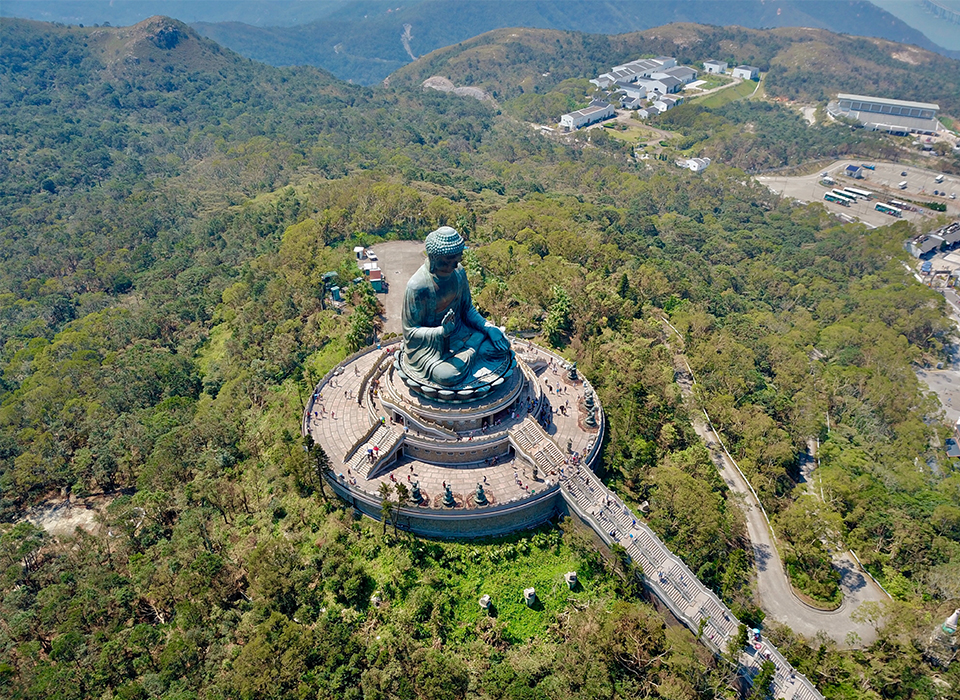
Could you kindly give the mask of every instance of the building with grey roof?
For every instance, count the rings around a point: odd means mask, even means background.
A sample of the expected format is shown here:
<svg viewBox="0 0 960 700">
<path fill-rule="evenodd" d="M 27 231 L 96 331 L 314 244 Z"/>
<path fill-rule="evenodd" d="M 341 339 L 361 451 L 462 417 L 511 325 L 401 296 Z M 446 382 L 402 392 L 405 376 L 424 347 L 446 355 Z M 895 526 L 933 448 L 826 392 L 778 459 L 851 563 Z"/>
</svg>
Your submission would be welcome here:
<svg viewBox="0 0 960 700">
<path fill-rule="evenodd" d="M 697 76 L 697 72 L 695 69 L 685 66 L 674 66 L 661 71 L 666 75 L 673 77 L 681 81 L 684 85 L 694 81 Z"/>
<path fill-rule="evenodd" d="M 853 119 L 861 123 L 868 129 L 899 134 L 915 133 L 933 135 L 937 133 L 941 128 L 937 119 L 939 105 L 932 103 L 925 103 L 840 93 L 836 100 L 830 102 L 826 109 L 831 116 Z"/>
<path fill-rule="evenodd" d="M 741 65 L 734 68 L 732 72 L 734 77 L 746 80 L 754 80 L 758 79 L 760 71 L 757 67 L 745 65 Z"/>
<path fill-rule="evenodd" d="M 647 90 L 645 86 L 639 83 L 634 83 L 618 82 L 615 85 L 617 91 L 622 93 L 627 97 L 632 99 L 639 98 L 644 98 L 647 94 Z"/>
<path fill-rule="evenodd" d="M 608 89 L 616 83 L 621 82 L 634 82 L 638 80 L 652 77 L 656 73 L 663 73 L 677 67 L 676 59 L 662 56 L 651 59 L 639 59 L 615 66 L 608 72 L 602 74 L 589 82 L 603 89 Z M 694 70 L 686 68 L 686 72 Z M 686 74 L 682 70 L 681 75 Z"/>
<path fill-rule="evenodd" d="M 560 126 L 569 130 L 574 130 L 609 118 L 615 116 L 615 110 L 609 103 L 598 100 L 593 100 L 587 108 L 570 113 L 562 115 L 560 119 Z"/>
<path fill-rule="evenodd" d="M 703 62 L 705 72 L 709 74 L 724 74 L 728 68 L 728 63 L 725 61 L 709 60 Z"/>
<path fill-rule="evenodd" d="M 639 80 L 636 82 L 646 88 L 649 93 L 655 92 L 661 94 L 670 94 L 678 92 L 681 88 L 682 84 L 680 80 L 672 76 L 662 74 L 658 74 L 654 77 Z"/>
</svg>

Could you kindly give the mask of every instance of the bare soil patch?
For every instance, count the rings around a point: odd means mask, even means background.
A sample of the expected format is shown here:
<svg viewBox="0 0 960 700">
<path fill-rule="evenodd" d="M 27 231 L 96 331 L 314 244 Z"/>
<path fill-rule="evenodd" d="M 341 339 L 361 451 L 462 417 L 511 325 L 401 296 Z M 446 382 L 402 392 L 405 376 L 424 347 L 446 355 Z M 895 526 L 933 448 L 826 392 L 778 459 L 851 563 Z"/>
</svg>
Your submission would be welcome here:
<svg viewBox="0 0 960 700">
<path fill-rule="evenodd" d="M 103 525 L 97 521 L 97 516 L 104 512 L 106 508 L 119 494 L 112 493 L 82 498 L 52 498 L 28 509 L 24 519 L 43 529 L 48 533 L 55 536 L 71 536 L 79 528 L 91 534 L 101 534 Z"/>
</svg>

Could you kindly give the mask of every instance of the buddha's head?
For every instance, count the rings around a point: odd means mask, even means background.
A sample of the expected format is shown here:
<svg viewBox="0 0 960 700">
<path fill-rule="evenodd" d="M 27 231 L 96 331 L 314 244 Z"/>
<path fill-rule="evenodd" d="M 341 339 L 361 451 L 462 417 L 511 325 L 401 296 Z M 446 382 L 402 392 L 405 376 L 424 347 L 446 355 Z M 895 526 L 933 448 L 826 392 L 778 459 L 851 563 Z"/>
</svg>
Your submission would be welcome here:
<svg viewBox="0 0 960 700">
<path fill-rule="evenodd" d="M 426 238 L 425 246 L 429 261 L 429 269 L 432 275 L 447 276 L 454 272 L 462 259 L 465 241 L 461 235 L 454 229 L 448 226 L 442 226 L 429 234 Z"/>
</svg>

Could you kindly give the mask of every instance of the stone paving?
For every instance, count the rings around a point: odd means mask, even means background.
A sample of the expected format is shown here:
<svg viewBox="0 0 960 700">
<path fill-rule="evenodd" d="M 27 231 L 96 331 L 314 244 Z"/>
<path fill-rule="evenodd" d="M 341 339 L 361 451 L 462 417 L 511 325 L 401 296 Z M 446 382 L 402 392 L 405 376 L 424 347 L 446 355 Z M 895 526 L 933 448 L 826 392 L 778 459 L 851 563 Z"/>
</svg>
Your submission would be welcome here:
<svg viewBox="0 0 960 700">
<path fill-rule="evenodd" d="M 376 398 L 371 406 L 369 392 L 360 407 L 356 398 L 364 378 L 384 355 L 383 350 L 371 351 L 348 364 L 315 392 L 307 425 L 314 438 L 328 453 L 334 474 L 353 487 L 372 494 L 377 494 L 381 483 L 405 483 L 410 487 L 416 480 L 428 504 L 450 484 L 459 504 L 469 508 L 478 483 L 482 483 L 490 504 L 513 502 L 533 495 L 558 482 L 561 460 L 569 460 L 572 454 L 586 455 L 598 432 L 581 429 L 578 407 L 584 396 L 583 380 L 570 381 L 560 359 L 545 350 L 525 341 L 514 341 L 514 349 L 536 367 L 530 374 L 535 377 L 546 403 L 537 410 L 552 411 L 552 420 L 547 428 L 523 426 L 533 420 L 522 410 L 512 418 L 505 414 L 497 430 L 531 433 L 540 440 L 531 451 L 538 464 L 538 479 L 533 479 L 533 468 L 527 460 L 519 456 L 503 457 L 494 465 L 481 461 L 464 465 L 439 465 L 405 457 L 385 466 L 376 465 L 371 478 L 366 478 L 366 443 L 360 446 L 346 464 L 343 457 L 381 417 L 389 415 Z M 485 436 L 479 430 L 464 434 L 460 444 Z M 400 436 L 404 428 L 387 420 L 385 426 Z M 528 386 L 524 398 L 537 394 Z M 411 429 L 410 438 L 420 435 Z"/>
</svg>

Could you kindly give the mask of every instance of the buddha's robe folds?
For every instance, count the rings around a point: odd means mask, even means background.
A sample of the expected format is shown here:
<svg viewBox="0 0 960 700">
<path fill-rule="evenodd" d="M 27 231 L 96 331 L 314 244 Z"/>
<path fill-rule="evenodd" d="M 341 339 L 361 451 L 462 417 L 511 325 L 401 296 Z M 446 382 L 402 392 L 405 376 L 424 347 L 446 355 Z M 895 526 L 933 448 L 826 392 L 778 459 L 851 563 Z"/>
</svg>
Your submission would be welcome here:
<svg viewBox="0 0 960 700">
<path fill-rule="evenodd" d="M 404 348 L 401 364 L 408 376 L 423 383 L 449 387 L 460 385 L 479 373 L 482 367 L 497 367 L 511 352 L 496 348 L 485 331 L 486 322 L 473 306 L 465 271 L 460 265 L 447 277 L 434 276 L 429 269 L 429 263 L 425 263 L 410 279 L 407 285 L 403 302 L 402 321 Z M 454 311 L 453 330 L 445 337 L 442 322 L 448 310 Z"/>
</svg>

